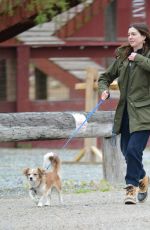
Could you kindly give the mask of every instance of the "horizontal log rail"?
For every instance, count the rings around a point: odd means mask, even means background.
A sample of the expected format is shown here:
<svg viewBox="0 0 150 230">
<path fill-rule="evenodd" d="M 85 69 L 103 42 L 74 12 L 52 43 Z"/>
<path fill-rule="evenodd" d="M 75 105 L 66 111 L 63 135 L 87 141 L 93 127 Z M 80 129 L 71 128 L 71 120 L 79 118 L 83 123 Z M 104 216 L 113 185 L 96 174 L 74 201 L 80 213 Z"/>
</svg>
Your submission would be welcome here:
<svg viewBox="0 0 150 230">
<path fill-rule="evenodd" d="M 72 133 L 84 122 L 88 113 L 84 112 L 79 112 L 81 113 L 75 112 L 28 112 L 24 113 L 0 113 L 0 142 L 18 141 L 41 140 L 60 139 L 69 138 Z M 83 127 L 76 133 L 75 137 L 80 138 L 106 137 L 111 136 L 113 119 L 114 117 L 114 111 L 96 111 L 90 118 L 84 127 Z"/>
</svg>

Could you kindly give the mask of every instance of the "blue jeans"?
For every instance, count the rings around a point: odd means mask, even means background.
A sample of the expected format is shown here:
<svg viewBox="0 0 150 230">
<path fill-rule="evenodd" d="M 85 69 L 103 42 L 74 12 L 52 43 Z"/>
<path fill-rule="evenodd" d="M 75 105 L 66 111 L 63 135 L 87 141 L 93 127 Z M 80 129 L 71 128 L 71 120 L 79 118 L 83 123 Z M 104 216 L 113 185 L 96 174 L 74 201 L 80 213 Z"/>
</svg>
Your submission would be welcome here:
<svg viewBox="0 0 150 230">
<path fill-rule="evenodd" d="M 121 144 L 121 150 L 125 158 L 127 166 L 125 179 L 126 183 L 127 184 L 131 184 L 137 187 L 138 187 L 139 183 L 139 180 L 143 178 L 146 174 L 145 170 L 144 170 L 142 162 L 143 152 L 147 144 L 149 136 L 150 136 L 150 130 L 139 131 L 131 133 L 129 131 L 129 120 L 128 116 L 127 107 L 125 107 L 124 113 L 122 121 L 121 134 L 121 141 L 120 146 Z"/>
</svg>

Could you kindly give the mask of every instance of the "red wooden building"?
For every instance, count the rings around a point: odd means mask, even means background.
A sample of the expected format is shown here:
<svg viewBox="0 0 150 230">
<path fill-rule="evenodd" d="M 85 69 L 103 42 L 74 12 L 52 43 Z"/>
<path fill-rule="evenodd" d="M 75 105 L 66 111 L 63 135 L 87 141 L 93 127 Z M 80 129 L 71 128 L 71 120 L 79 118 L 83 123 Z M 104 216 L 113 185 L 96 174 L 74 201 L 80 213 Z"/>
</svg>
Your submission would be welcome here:
<svg viewBox="0 0 150 230">
<path fill-rule="evenodd" d="M 1 21 L 0 28 L 0 111 L 9 113 L 13 112 L 66 111 L 79 111 L 84 110 L 85 100 L 84 90 L 75 90 L 75 84 L 86 80 L 86 68 L 90 66 L 97 68 L 99 72 L 103 71 L 111 61 L 116 47 L 126 40 L 128 26 L 134 22 L 144 22 L 150 25 L 150 1 L 142 0 L 87 0 L 85 4 L 76 2 L 76 6 L 72 5 L 68 11 L 57 15 L 48 22 L 38 26 L 34 24 L 34 18 L 37 12 L 27 12 L 24 4 L 14 8 L 14 16 L 6 16 L 1 13 L 0 18 Z M 56 147 L 55 141 L 36 141 L 38 142 L 24 143 L 25 145 L 53 147 Z M 102 109 L 107 110 L 114 110 L 117 103 L 117 98 L 112 98 L 103 105 Z M 58 142 L 57 146 L 61 148 L 61 141 Z M 6 145 L 14 146 L 17 144 L 11 143 Z M 81 143 L 78 141 L 73 141 L 74 144 Z M 1 147 L 7 144 L 1 143 Z M 28 0 L 23 3 L 27 4 Z"/>
</svg>

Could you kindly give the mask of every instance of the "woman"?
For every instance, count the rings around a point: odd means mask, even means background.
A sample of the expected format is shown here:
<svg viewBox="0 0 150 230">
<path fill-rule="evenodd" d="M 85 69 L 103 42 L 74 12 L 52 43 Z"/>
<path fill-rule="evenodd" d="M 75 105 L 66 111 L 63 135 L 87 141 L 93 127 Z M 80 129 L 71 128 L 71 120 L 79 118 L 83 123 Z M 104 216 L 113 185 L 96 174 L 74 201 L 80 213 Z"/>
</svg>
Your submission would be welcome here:
<svg viewBox="0 0 150 230">
<path fill-rule="evenodd" d="M 109 98 L 109 86 L 113 81 L 114 79 L 118 78 L 118 82 L 120 93 L 120 99 L 116 111 L 114 122 L 113 132 L 117 134 L 121 133 L 121 150 L 125 158 L 127 166 L 125 179 L 126 183 L 126 191 L 125 204 L 136 204 L 136 193 L 138 190 L 138 195 L 137 197 L 139 202 L 144 202 L 147 197 L 149 179 L 143 167 L 142 161 L 143 151 L 145 149 L 150 133 L 150 32 L 148 28 L 145 24 L 132 24 L 128 30 L 128 44 L 118 48 L 116 54 L 116 59 L 103 75 L 101 75 L 98 81 L 99 87 L 99 91 L 103 100 Z"/>
</svg>

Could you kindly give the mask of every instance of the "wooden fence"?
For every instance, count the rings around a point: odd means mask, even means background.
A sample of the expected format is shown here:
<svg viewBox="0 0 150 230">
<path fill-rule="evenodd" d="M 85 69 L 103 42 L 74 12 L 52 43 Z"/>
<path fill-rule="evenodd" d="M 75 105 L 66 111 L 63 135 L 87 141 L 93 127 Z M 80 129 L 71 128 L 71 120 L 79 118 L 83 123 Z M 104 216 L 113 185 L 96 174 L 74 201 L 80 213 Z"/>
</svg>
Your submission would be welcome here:
<svg viewBox="0 0 150 230">
<path fill-rule="evenodd" d="M 24 113 L 1 113 L 0 118 L 0 142 L 18 141 L 41 140 L 63 139 L 70 138 L 76 129 L 81 125 L 83 121 L 83 117 L 87 117 L 88 113 L 82 112 L 79 113 L 75 112 L 34 112 L 28 112 Z M 91 138 L 102 137 L 103 168 L 103 172 L 104 178 L 108 180 L 111 183 L 115 184 L 123 182 L 124 172 L 125 167 L 124 160 L 120 151 L 119 142 L 119 137 L 112 136 L 112 128 L 114 116 L 114 111 L 98 111 L 93 114 L 85 125 L 79 131 L 75 133 L 75 138 Z"/>
</svg>

